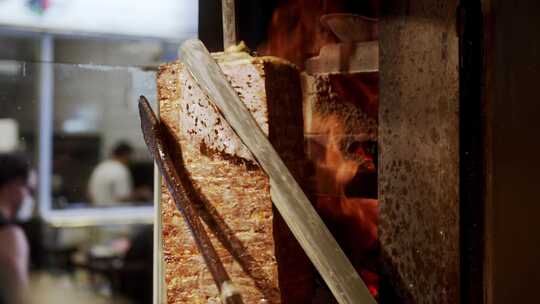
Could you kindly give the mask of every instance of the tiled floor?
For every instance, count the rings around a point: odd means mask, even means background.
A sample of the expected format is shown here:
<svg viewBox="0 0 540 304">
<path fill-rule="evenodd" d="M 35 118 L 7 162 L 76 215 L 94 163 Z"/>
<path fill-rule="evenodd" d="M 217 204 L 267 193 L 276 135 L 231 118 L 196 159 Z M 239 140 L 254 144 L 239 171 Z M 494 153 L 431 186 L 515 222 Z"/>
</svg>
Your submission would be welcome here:
<svg viewBox="0 0 540 304">
<path fill-rule="evenodd" d="M 29 292 L 29 304 L 61 304 L 65 303 L 92 304 L 129 304 L 129 301 L 98 294 L 91 289 L 84 279 L 73 277 L 66 275 L 53 275 L 49 273 L 31 273 Z"/>
</svg>

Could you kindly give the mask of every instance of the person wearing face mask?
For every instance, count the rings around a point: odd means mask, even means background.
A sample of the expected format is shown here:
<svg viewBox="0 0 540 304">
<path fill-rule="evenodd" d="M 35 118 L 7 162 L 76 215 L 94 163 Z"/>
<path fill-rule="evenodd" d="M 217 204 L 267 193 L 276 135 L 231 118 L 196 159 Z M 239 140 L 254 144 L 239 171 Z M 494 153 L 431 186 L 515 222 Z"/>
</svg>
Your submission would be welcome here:
<svg viewBox="0 0 540 304">
<path fill-rule="evenodd" d="M 20 157 L 13 154 L 0 154 L 0 304 L 4 304 L 21 303 L 28 283 L 29 248 L 27 239 L 23 231 L 15 222 L 21 206 L 29 191 L 28 180 L 29 170 L 28 163 Z"/>
</svg>

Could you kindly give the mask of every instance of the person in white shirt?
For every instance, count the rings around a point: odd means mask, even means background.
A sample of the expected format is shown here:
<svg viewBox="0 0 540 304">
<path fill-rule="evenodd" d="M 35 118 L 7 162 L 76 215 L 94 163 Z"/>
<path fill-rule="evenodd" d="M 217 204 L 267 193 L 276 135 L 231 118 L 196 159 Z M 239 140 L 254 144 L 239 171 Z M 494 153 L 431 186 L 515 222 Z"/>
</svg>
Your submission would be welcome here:
<svg viewBox="0 0 540 304">
<path fill-rule="evenodd" d="M 134 202 L 149 199 L 150 194 L 148 189 L 140 189 L 134 192 L 132 178 L 128 166 L 133 150 L 131 146 L 125 142 L 121 142 L 115 146 L 111 158 L 103 161 L 94 169 L 91 175 L 88 186 L 88 194 L 93 204 L 97 206 L 112 206 L 122 202 Z"/>
</svg>

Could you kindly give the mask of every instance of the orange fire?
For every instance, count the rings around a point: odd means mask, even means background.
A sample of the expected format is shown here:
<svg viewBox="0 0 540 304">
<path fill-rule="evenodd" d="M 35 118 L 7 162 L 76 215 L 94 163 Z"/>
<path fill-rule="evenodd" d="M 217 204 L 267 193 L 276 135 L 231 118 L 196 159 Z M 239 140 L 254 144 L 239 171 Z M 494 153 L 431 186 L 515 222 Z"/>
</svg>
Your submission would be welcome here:
<svg viewBox="0 0 540 304">
<path fill-rule="evenodd" d="M 320 21 L 321 16 L 325 14 L 339 13 L 343 13 L 347 12 L 347 8 L 351 6 L 360 10 L 366 15 L 370 17 L 377 18 L 379 14 L 379 0 L 283 0 L 273 13 L 268 32 L 268 41 L 256 50 L 261 54 L 266 55 L 271 55 L 287 59 L 303 69 L 305 60 L 308 58 L 318 55 L 321 47 L 326 44 L 338 42 L 338 38 L 324 28 Z"/>
<path fill-rule="evenodd" d="M 334 13 L 343 11 L 343 6 L 342 1 L 322 0 L 324 1 L 302 0 L 285 1 L 274 11 L 269 30 L 269 40 L 265 44 L 258 48 L 258 52 L 265 55 L 271 55 L 287 59 L 302 68 L 304 67 L 304 61 L 308 58 L 317 55 L 321 47 L 328 43 L 337 42 L 337 39 L 332 34 L 325 30 L 320 22 L 320 18 L 323 14 Z"/>
<path fill-rule="evenodd" d="M 343 118 L 337 114 L 315 115 L 311 117 L 311 134 L 307 134 L 309 144 L 313 146 L 308 153 L 315 166 L 315 189 L 316 199 L 314 205 L 331 230 L 374 296 L 377 296 L 378 284 L 377 263 L 373 258 L 373 254 L 378 248 L 378 200 L 374 198 L 349 197 L 345 190 L 354 180 L 358 174 L 376 174 L 375 160 L 376 156 L 365 150 L 361 142 L 358 146 L 343 148 L 348 136 L 362 136 L 363 134 L 347 134 Z M 292 0 L 283 2 L 274 12 L 269 30 L 268 41 L 257 49 L 262 55 L 271 55 L 285 58 L 303 69 L 306 59 L 317 56 L 322 46 L 331 43 L 339 43 L 338 39 L 328 30 L 324 28 L 320 21 L 321 16 L 325 14 L 346 12 L 347 6 L 352 4 L 367 7 L 371 17 L 376 17 L 378 12 L 378 0 L 322 0 L 318 1 L 308 0 Z M 378 105 L 378 76 L 352 77 L 345 75 L 334 75 L 330 78 L 332 90 L 344 101 L 352 102 L 371 119 L 377 121 Z M 353 187 L 366 187 L 354 183 Z M 355 130 L 360 133 L 366 130 Z"/>
<path fill-rule="evenodd" d="M 316 200 L 315 205 L 320 214 L 330 223 L 331 229 L 338 230 L 337 236 L 345 250 L 354 261 L 358 263 L 357 267 L 360 271 L 365 264 L 364 255 L 368 252 L 377 249 L 378 241 L 377 225 L 378 221 L 378 200 L 370 198 L 348 197 L 345 192 L 345 188 L 358 173 L 375 173 L 376 169 L 374 164 L 373 155 L 368 154 L 360 145 L 348 157 L 341 147 L 346 135 L 341 121 L 338 116 L 321 117 L 316 115 L 313 119 L 313 131 L 317 134 L 314 138 L 322 148 L 317 150 L 320 155 L 310 155 L 315 162 Z"/>
<path fill-rule="evenodd" d="M 341 147 L 346 138 L 344 127 L 338 116 L 323 117 L 315 115 L 312 122 L 313 130 L 316 135 L 309 139 L 311 143 L 315 142 L 319 149 L 312 149 L 310 157 L 314 162 L 315 168 L 315 186 L 316 196 L 315 206 L 331 230 L 374 296 L 378 296 L 378 283 L 379 279 L 373 259 L 370 255 L 378 249 L 378 199 L 355 197 L 348 197 L 345 192 L 346 187 L 358 173 L 374 173 L 376 170 L 372 156 L 359 146 L 347 157 Z"/>
</svg>

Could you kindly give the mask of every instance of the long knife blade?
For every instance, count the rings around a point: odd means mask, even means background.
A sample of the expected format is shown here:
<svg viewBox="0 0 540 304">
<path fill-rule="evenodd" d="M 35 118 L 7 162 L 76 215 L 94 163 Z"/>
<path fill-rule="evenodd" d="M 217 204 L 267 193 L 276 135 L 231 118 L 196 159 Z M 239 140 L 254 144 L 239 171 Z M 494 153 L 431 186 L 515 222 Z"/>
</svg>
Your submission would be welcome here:
<svg viewBox="0 0 540 304">
<path fill-rule="evenodd" d="M 235 288 L 206 232 L 206 231 L 191 202 L 182 184 L 180 175 L 172 158 L 175 153 L 181 153 L 178 147 L 174 147 L 169 144 L 173 141 L 173 137 L 169 129 L 158 120 L 149 103 L 143 95 L 139 100 L 139 110 L 143 135 L 149 151 L 155 160 L 178 210 L 181 212 L 194 238 L 196 244 L 213 278 L 220 293 L 223 303 L 230 304 L 243 304 L 241 296 Z"/>
<path fill-rule="evenodd" d="M 312 205 L 246 107 L 242 102 L 226 78 L 219 66 L 209 53 L 202 42 L 197 39 L 190 39 L 183 43 L 179 50 L 179 57 L 181 61 L 188 69 L 196 81 L 206 93 L 210 96 L 225 118 L 257 160 L 260 165 L 270 178 L 271 186 L 271 194 L 273 202 L 294 235 L 331 290 L 339 303 L 370 304 L 376 303 L 366 286 Z"/>
</svg>

